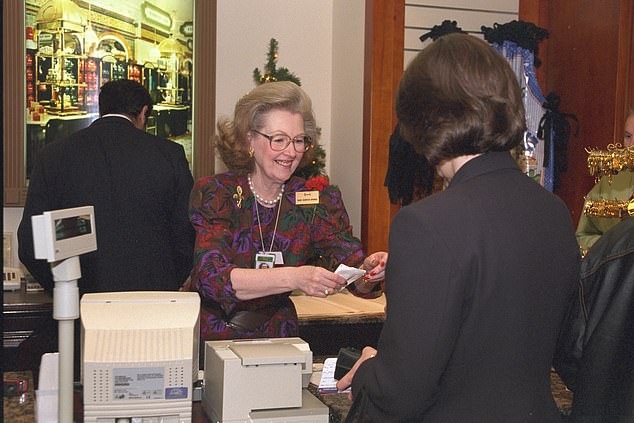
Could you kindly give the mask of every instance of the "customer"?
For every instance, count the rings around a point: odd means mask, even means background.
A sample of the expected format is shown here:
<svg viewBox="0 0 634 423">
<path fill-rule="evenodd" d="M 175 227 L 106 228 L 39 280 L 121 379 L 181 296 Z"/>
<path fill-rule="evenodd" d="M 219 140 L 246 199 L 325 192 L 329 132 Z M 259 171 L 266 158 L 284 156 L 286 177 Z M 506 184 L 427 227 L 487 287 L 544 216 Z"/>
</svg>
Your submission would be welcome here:
<svg viewBox="0 0 634 423">
<path fill-rule="evenodd" d="M 441 37 L 418 54 L 405 71 L 399 86 L 396 110 L 404 136 L 448 182 L 447 189 L 404 208 L 395 216 L 390 231 L 390 259 L 387 265 L 385 291 L 387 299 L 386 319 L 376 350 L 367 346 L 353 369 L 336 384 L 340 390 L 352 385 L 352 393 L 361 413 L 374 422 L 412 421 L 430 423 L 464 422 L 499 423 L 522 422 L 547 423 L 561 421 L 550 390 L 549 373 L 560 324 L 578 277 L 578 250 L 569 213 L 563 202 L 522 173 L 509 153 L 522 140 L 525 124 L 522 95 L 514 74 L 504 58 L 485 42 L 467 34 L 451 34 Z M 350 415 L 350 421 L 360 420 L 360 416 Z"/>
<path fill-rule="evenodd" d="M 567 314 L 555 358 L 555 367 L 568 387 L 574 394 L 570 421 L 576 423 L 634 422 L 634 218 L 628 218 L 610 229 L 591 247 L 581 264 L 581 275 L 578 293 Z"/>
<path fill-rule="evenodd" d="M 114 291 L 153 290 L 177 290 L 188 276 L 192 267 L 194 234 L 187 212 L 189 195 L 193 182 L 182 146 L 146 133 L 143 128 L 152 110 L 152 101 L 147 91 L 137 82 L 130 80 L 116 80 L 104 84 L 99 95 L 100 118 L 84 129 L 63 140 L 56 141 L 45 148 L 33 171 L 22 220 L 18 230 L 20 260 L 45 289 L 51 291 L 54 284 L 48 262 L 34 258 L 31 217 L 46 211 L 88 205 L 94 205 L 98 250 L 80 257 L 82 277 L 79 282 L 80 293 Z"/>
<path fill-rule="evenodd" d="M 299 290 L 308 295 L 324 298 L 344 287 L 347 280 L 330 269 L 312 265 L 318 260 L 362 267 L 370 273 L 350 286 L 349 290 L 360 296 L 373 297 L 380 295 L 387 253 L 375 253 L 364 260 L 360 241 L 354 237 L 339 189 L 326 183 L 323 177 L 306 181 L 292 175 L 300 164 L 308 161 L 319 136 L 310 100 L 303 90 L 291 81 L 260 84 L 236 103 L 233 120 L 225 119 L 218 123 L 217 149 L 230 171 L 196 181 L 191 198 L 191 220 L 197 232 L 192 286 L 202 297 L 201 324 L 201 340 L 298 336 L 297 313 L 289 296 L 292 290 Z M 260 268 L 262 263 L 274 263 L 273 268 Z"/>
<path fill-rule="evenodd" d="M 586 196 L 587 200 L 611 200 L 626 201 L 630 199 L 634 196 L 634 171 L 628 170 L 624 170 L 610 177 L 606 176 L 602 177 Z M 620 222 L 619 218 L 589 216 L 582 214 L 579 220 L 576 233 L 577 239 L 579 244 L 582 249 L 587 250 L 609 229 Z M 634 148 L 634 108 L 630 108 L 628 115 L 625 122 L 623 145 L 626 147 Z"/>
</svg>

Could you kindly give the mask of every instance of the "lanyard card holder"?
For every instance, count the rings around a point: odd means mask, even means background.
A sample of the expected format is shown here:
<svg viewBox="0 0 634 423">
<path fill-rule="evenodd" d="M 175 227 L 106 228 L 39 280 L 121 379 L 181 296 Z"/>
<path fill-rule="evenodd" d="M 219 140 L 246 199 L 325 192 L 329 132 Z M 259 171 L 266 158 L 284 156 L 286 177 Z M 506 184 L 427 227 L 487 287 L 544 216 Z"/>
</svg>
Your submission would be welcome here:
<svg viewBox="0 0 634 423">
<path fill-rule="evenodd" d="M 276 260 L 276 255 L 272 253 L 263 253 L 261 252 L 256 254 L 255 267 L 256 269 L 260 269 L 273 268 L 275 264 Z"/>
</svg>

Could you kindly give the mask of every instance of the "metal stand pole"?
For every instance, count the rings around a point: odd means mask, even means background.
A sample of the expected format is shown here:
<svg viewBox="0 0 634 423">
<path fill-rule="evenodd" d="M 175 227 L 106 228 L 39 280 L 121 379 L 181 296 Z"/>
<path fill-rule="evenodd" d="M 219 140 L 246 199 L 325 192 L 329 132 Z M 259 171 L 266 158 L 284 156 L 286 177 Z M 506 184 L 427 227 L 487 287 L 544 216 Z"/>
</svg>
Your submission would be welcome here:
<svg viewBox="0 0 634 423">
<path fill-rule="evenodd" d="M 73 384 L 74 362 L 74 320 L 79 319 L 79 292 L 77 281 L 81 276 L 79 257 L 75 256 L 58 262 L 50 263 L 55 283 L 53 295 L 53 319 L 58 320 L 59 332 L 59 381 L 58 414 L 59 423 L 73 423 Z"/>
</svg>

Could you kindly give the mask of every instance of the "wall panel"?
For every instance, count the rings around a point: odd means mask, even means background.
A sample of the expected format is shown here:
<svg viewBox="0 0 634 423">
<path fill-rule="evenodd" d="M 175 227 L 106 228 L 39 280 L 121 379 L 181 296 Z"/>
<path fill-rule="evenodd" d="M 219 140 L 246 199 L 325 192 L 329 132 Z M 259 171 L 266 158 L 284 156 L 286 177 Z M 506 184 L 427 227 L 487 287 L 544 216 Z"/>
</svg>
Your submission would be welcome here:
<svg viewBox="0 0 634 423">
<path fill-rule="evenodd" d="M 416 6 L 435 7 L 446 9 L 479 10 L 489 10 L 503 12 L 508 12 L 517 13 L 517 1 L 513 0 L 460 0 L 406 0 L 406 7 Z"/>
<path fill-rule="evenodd" d="M 470 2 L 466 0 L 438 1 L 431 1 L 421 0 L 419 1 L 408 1 L 405 5 L 404 66 L 408 64 L 416 54 L 433 40 L 429 39 L 422 43 L 419 38 L 423 34 L 430 31 L 434 26 L 439 25 L 446 20 L 455 21 L 462 30 L 475 36 L 482 38 L 481 26 L 491 27 L 496 23 L 500 24 L 518 19 L 518 0 L 501 0 L 490 2 L 481 0 Z"/>
<path fill-rule="evenodd" d="M 631 0 L 585 0 L 581 1 L 563 0 L 556 3 L 548 3 L 549 39 L 546 74 L 546 92 L 555 91 L 561 98 L 561 111 L 576 114 L 579 121 L 579 137 L 571 136 L 568 146 L 568 170 L 561 176 L 561 187 L 557 194 L 568 204 L 575 226 L 580 216 L 584 197 L 594 183 L 594 179 L 588 172 L 586 147 L 604 148 L 608 144 L 622 139 L 623 129 L 624 99 L 626 95 L 626 81 L 631 80 L 632 74 L 627 69 L 626 47 L 631 40 L 632 16 Z"/>
</svg>

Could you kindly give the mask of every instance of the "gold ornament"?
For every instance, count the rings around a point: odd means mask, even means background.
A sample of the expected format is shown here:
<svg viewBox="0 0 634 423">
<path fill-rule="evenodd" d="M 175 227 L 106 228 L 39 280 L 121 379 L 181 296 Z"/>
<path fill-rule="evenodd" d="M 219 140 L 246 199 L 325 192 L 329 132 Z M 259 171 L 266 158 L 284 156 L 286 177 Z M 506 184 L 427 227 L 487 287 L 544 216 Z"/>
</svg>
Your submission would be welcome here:
<svg viewBox="0 0 634 423">
<path fill-rule="evenodd" d="M 590 174 L 594 176 L 597 182 L 604 176 L 608 176 L 610 185 L 612 176 L 623 170 L 629 170 L 634 171 L 634 148 L 630 147 L 624 147 L 619 143 L 607 145 L 607 150 L 591 149 L 587 148 L 585 149 L 588 154 L 587 165 Z"/>
<path fill-rule="evenodd" d="M 243 191 L 240 185 L 236 187 L 236 192 L 232 197 L 234 200 L 238 200 L 236 202 L 237 207 L 240 208 L 241 208 L 242 202 L 244 198 L 242 194 L 243 194 Z"/>
<path fill-rule="evenodd" d="M 622 218 L 628 216 L 634 216 L 634 199 L 624 201 L 612 200 L 586 200 L 583 210 L 583 213 L 588 216 L 599 217 Z"/>
</svg>

